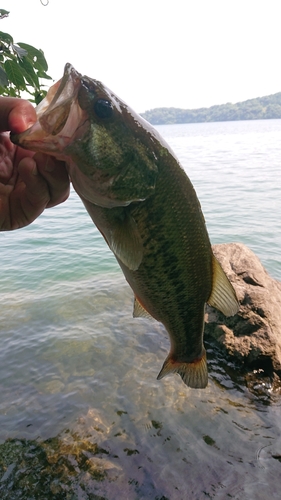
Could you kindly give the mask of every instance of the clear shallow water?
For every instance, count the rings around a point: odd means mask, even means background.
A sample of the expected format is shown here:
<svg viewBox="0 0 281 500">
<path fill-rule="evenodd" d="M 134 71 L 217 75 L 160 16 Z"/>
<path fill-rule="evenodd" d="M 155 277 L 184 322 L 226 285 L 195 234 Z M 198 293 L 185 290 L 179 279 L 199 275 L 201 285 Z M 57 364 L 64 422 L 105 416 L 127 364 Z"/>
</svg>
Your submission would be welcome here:
<svg viewBox="0 0 281 500">
<path fill-rule="evenodd" d="M 132 319 L 132 295 L 114 259 L 76 195 L 72 193 L 67 202 L 46 212 L 30 227 L 11 233 L 0 233 L 1 247 L 0 304 L 1 327 L 0 376 L 0 464 L 3 474 L 0 483 L 0 498 L 143 499 L 249 499 L 280 498 L 281 457 L 281 399 L 265 385 L 253 393 L 245 384 L 245 380 L 208 345 L 210 378 L 208 389 L 196 391 L 186 388 L 178 377 L 155 380 L 170 345 L 162 325 L 143 319 Z M 202 205 L 212 243 L 242 241 L 253 250 L 273 277 L 281 279 L 281 205 L 280 196 L 281 120 L 162 126 L 158 128 L 177 154 L 193 183 Z M 38 473 L 37 486 L 25 478 Z M 16 452 L 7 451 L 8 445 L 16 448 Z M 57 467 L 48 475 L 52 462 Z M 30 465 L 23 466 L 30 459 Z"/>
</svg>

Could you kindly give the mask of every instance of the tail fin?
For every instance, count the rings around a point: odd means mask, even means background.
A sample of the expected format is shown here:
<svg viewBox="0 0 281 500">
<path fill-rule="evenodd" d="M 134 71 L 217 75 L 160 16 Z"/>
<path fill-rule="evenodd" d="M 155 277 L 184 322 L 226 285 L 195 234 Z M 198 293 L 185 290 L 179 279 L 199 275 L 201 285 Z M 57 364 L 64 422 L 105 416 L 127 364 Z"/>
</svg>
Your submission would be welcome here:
<svg viewBox="0 0 281 500">
<path fill-rule="evenodd" d="M 161 379 L 167 375 L 171 373 L 178 373 L 181 377 L 183 381 L 188 387 L 195 388 L 205 388 L 208 383 L 208 376 L 206 355 L 205 348 L 202 357 L 191 362 L 178 362 L 174 360 L 170 353 L 168 357 L 167 357 L 159 374 L 157 380 Z"/>
</svg>

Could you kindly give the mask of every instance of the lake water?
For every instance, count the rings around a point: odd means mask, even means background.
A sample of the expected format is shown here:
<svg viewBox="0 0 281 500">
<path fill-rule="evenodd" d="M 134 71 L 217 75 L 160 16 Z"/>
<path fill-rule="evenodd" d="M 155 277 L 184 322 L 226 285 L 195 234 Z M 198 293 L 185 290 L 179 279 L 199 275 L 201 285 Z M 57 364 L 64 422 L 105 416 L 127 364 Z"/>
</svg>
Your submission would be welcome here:
<svg viewBox="0 0 281 500">
<path fill-rule="evenodd" d="M 68 202 L 47 211 L 29 227 L 10 233 L 0 233 L 1 262 L 0 293 L 1 342 L 0 363 L 0 499 L 40 499 L 179 500 L 224 499 L 249 500 L 280 499 L 281 473 L 281 400 L 268 383 L 254 392 L 213 347 L 207 345 L 209 365 L 209 386 L 204 390 L 189 390 L 176 375 L 159 381 L 155 380 L 168 351 L 169 341 L 163 327 L 156 322 L 132 318 L 132 295 L 114 258 L 91 221 L 78 197 L 72 192 Z M 281 280 L 281 120 L 235 122 L 162 126 L 157 127 L 178 156 L 195 187 L 202 206 L 212 243 L 241 241 L 253 250 L 273 277 Z"/>
</svg>

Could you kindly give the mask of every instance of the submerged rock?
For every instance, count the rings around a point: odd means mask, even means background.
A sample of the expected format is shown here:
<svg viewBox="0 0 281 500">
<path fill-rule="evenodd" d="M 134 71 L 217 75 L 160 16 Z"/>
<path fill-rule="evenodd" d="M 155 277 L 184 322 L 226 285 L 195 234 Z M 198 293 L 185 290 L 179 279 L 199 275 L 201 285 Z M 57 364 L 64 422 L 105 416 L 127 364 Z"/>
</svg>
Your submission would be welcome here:
<svg viewBox="0 0 281 500">
<path fill-rule="evenodd" d="M 240 310 L 235 316 L 227 318 L 221 313 L 210 306 L 206 308 L 206 319 L 205 335 L 214 339 L 226 351 L 228 355 L 242 363 L 247 368 L 252 369 L 263 370 L 268 374 L 281 376 L 281 283 L 269 276 L 256 255 L 245 245 L 238 243 L 213 245 L 213 251 L 219 261 L 235 289 L 240 303 Z"/>
</svg>

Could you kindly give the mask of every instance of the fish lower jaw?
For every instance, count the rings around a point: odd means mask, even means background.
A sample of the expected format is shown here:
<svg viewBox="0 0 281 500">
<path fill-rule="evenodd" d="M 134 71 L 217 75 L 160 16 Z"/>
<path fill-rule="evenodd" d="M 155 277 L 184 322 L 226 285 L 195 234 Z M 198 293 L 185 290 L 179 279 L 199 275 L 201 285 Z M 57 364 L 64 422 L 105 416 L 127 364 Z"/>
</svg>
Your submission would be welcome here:
<svg viewBox="0 0 281 500">
<path fill-rule="evenodd" d="M 62 159 L 63 153 L 65 149 L 71 141 L 71 137 L 57 137 L 59 138 L 49 137 L 51 138 L 46 138 L 39 140 L 27 139 L 20 142 L 20 146 L 26 149 L 36 152 L 40 152 L 53 155 L 57 157 L 58 159 Z"/>
</svg>

